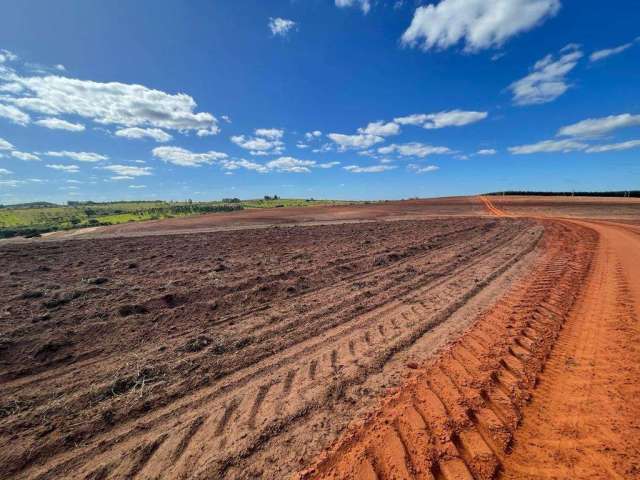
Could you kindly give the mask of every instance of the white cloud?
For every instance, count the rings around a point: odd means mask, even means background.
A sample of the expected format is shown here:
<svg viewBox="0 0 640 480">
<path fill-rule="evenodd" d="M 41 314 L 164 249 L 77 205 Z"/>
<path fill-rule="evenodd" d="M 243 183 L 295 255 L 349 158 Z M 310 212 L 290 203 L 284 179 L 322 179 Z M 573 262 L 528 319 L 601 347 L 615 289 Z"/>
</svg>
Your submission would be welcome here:
<svg viewBox="0 0 640 480">
<path fill-rule="evenodd" d="M 152 169 L 149 167 L 141 167 L 126 165 L 121 165 L 117 164 L 115 165 L 109 165 L 102 168 L 116 174 L 120 177 L 134 177 L 147 176 L 151 175 Z M 112 179 L 125 179 L 123 178 L 116 178 L 112 177 Z"/>
<path fill-rule="evenodd" d="M 371 7 L 370 0 L 335 0 L 335 5 L 340 8 L 350 7 L 355 6 L 359 6 L 363 12 L 363 13 L 367 14 Z"/>
<path fill-rule="evenodd" d="M 289 19 L 280 18 L 279 16 L 275 18 L 270 18 L 268 25 L 271 31 L 272 35 L 277 36 L 287 36 L 290 31 L 296 26 L 296 22 Z"/>
<path fill-rule="evenodd" d="M 3 150 L 13 150 L 14 148 L 14 146 L 9 142 L 1 138 L 0 139 L 0 151 Z"/>
<path fill-rule="evenodd" d="M 48 168 L 66 172 L 69 173 L 75 173 L 79 172 L 79 167 L 76 165 L 71 165 L 51 164 L 47 164 L 46 167 Z"/>
<path fill-rule="evenodd" d="M 476 152 L 477 155 L 481 155 L 485 156 L 490 155 L 494 155 L 498 152 L 494 149 L 481 149 Z"/>
<path fill-rule="evenodd" d="M 229 171 L 225 173 L 231 173 L 230 170 L 236 170 L 240 168 L 244 168 L 248 170 L 256 171 L 260 173 L 268 173 L 269 169 L 262 164 L 261 164 L 243 159 L 237 160 L 222 160 L 220 163 L 222 168 Z"/>
<path fill-rule="evenodd" d="M 296 173 L 310 173 L 310 168 L 316 166 L 316 162 L 309 160 L 302 160 L 291 157 L 280 157 L 280 158 L 267 162 L 265 166 L 270 170 L 274 170 L 279 172 Z"/>
<path fill-rule="evenodd" d="M 64 158 L 68 158 L 72 160 L 83 162 L 97 162 L 108 159 L 108 156 L 92 152 L 84 152 L 62 151 L 49 151 L 42 154 L 52 157 Z"/>
<path fill-rule="evenodd" d="M 0 168 L 0 175 L 7 175 L 12 173 L 12 172 L 6 169 L 2 168 Z"/>
<path fill-rule="evenodd" d="M 613 48 L 599 50 L 592 53 L 589 58 L 591 62 L 595 62 L 606 58 L 623 52 L 633 46 L 633 41 Z"/>
<path fill-rule="evenodd" d="M 246 150 L 249 150 L 252 155 L 260 155 L 279 154 L 284 151 L 284 145 L 282 141 L 276 138 L 272 139 L 261 137 L 248 137 L 244 135 L 231 136 L 231 142 Z"/>
<path fill-rule="evenodd" d="M 563 49 L 565 53 L 556 58 L 551 54 L 536 62 L 531 73 L 525 77 L 511 84 L 509 87 L 513 94 L 513 100 L 516 105 L 528 105 L 548 103 L 554 100 L 566 92 L 569 88 L 567 81 L 566 76 L 577 64 L 577 63 L 583 55 L 573 44 L 569 50 Z"/>
<path fill-rule="evenodd" d="M 321 137 L 322 133 L 322 132 L 318 130 L 314 130 L 316 131 L 313 131 L 305 133 L 305 138 L 309 141 L 314 140 L 312 139 L 317 138 Z"/>
<path fill-rule="evenodd" d="M 23 126 L 27 125 L 30 121 L 30 116 L 26 113 L 15 107 L 16 106 L 0 104 L 0 117 L 6 118 L 12 122 L 17 124 Z M 4 100 L 7 101 L 6 97 Z"/>
<path fill-rule="evenodd" d="M 222 114 L 221 119 L 227 123 L 232 123 L 232 122 L 231 118 L 227 115 L 223 115 Z"/>
<path fill-rule="evenodd" d="M 309 148 L 309 145 L 298 142 L 296 145 L 297 148 L 301 149 L 305 149 Z"/>
<path fill-rule="evenodd" d="M 457 109 L 453 110 L 427 114 L 414 114 L 402 117 L 395 118 L 393 121 L 401 125 L 408 125 L 421 126 L 426 129 L 436 129 L 454 126 L 462 126 L 480 121 L 488 117 L 488 113 L 479 111 L 465 111 Z"/>
<path fill-rule="evenodd" d="M 332 162 L 321 163 L 316 165 L 318 168 L 327 169 L 331 168 L 340 164 L 342 162 L 336 161 L 330 161 Z"/>
<path fill-rule="evenodd" d="M 3 84 L 0 84 L 0 92 L 3 92 L 13 94 L 17 94 L 24 90 L 24 89 L 20 84 L 14 83 L 7 83 Z M 1 66 L 0 68 L 0 74 L 2 73 Z"/>
<path fill-rule="evenodd" d="M 31 153 L 18 151 L 12 151 L 11 154 L 14 157 L 24 161 L 39 161 L 40 159 L 38 156 Z"/>
<path fill-rule="evenodd" d="M 513 154 L 529 154 L 538 153 L 561 152 L 582 151 L 589 147 L 587 144 L 573 140 L 546 140 L 533 144 L 511 147 L 508 150 Z"/>
<path fill-rule="evenodd" d="M 618 129 L 635 126 L 640 126 L 640 115 L 636 115 L 626 113 L 597 118 L 590 118 L 561 128 L 558 132 L 558 136 L 589 137 L 595 137 L 603 135 Z"/>
<path fill-rule="evenodd" d="M 27 182 L 20 180 L 3 180 L 5 181 L 0 181 L 0 186 L 2 186 L 14 188 Z"/>
<path fill-rule="evenodd" d="M 131 139 L 139 139 L 150 138 L 160 143 L 167 142 L 173 139 L 173 136 L 161 129 L 155 128 L 151 128 L 129 127 L 131 128 L 120 129 L 115 132 L 115 135 L 121 137 Z"/>
<path fill-rule="evenodd" d="M 423 158 L 429 155 L 440 154 L 448 154 L 455 153 L 447 147 L 437 146 L 433 146 L 416 142 L 410 142 L 412 143 L 400 144 L 392 144 L 384 147 L 378 148 L 378 153 L 385 155 L 396 153 L 399 155 L 407 157 L 411 156 L 416 157 Z"/>
<path fill-rule="evenodd" d="M 281 139 L 284 134 L 284 130 L 275 128 L 264 128 L 255 130 L 255 135 L 259 137 L 267 138 L 272 140 Z"/>
<path fill-rule="evenodd" d="M 391 165 L 387 165 L 381 164 L 382 165 L 377 165 L 365 167 L 356 165 L 349 165 L 342 168 L 352 173 L 380 173 L 397 168 Z"/>
<path fill-rule="evenodd" d="M 610 144 L 598 145 L 590 147 L 585 151 L 588 153 L 599 153 L 613 151 L 619 151 L 631 149 L 640 147 L 640 140 L 632 140 L 623 142 Z"/>
<path fill-rule="evenodd" d="M 378 121 L 369 123 L 366 128 L 359 128 L 358 131 L 360 134 L 364 134 L 383 137 L 397 135 L 400 133 L 400 127 L 397 123 L 391 122 L 385 123 L 382 121 Z"/>
<path fill-rule="evenodd" d="M 310 160 L 303 160 L 288 156 L 286 157 L 280 157 L 263 164 L 258 163 L 242 159 L 228 159 L 220 161 L 221 168 L 228 171 L 236 170 L 242 168 L 262 173 L 276 172 L 287 173 L 309 173 L 312 168 L 318 168 L 325 169 L 332 168 L 341 162 L 332 162 L 320 163 Z"/>
<path fill-rule="evenodd" d="M 18 56 L 9 51 L 8 50 L 0 49 L 0 64 L 16 60 Z"/>
<path fill-rule="evenodd" d="M 212 114 L 205 112 L 195 112 L 197 105 L 194 99 L 185 93 L 171 94 L 140 85 L 115 82 L 98 82 L 64 77 L 56 75 L 34 76 L 20 76 L 11 69 L 5 68 L 0 74 L 0 78 L 15 87 L 17 97 L 5 97 L 3 101 L 11 103 L 17 108 L 51 116 L 74 115 L 90 119 L 100 124 L 127 127 L 153 127 L 181 131 L 196 131 L 198 135 L 218 134 L 217 120 Z"/>
<path fill-rule="evenodd" d="M 210 164 L 217 160 L 227 159 L 228 155 L 222 152 L 210 151 L 202 153 L 195 153 L 181 147 L 169 146 L 164 147 L 157 147 L 152 150 L 152 154 L 156 157 L 168 163 L 180 166 L 197 167 L 201 166 L 203 164 Z"/>
<path fill-rule="evenodd" d="M 520 33 L 530 30 L 558 12 L 561 5 L 560 0 L 443 0 L 438 4 L 417 7 L 410 25 L 402 36 L 402 43 L 414 47 L 418 47 L 424 50 L 449 48 L 461 42 L 465 44 L 464 51 L 473 52 L 492 47 L 499 47 L 510 38 Z"/>
<path fill-rule="evenodd" d="M 53 129 L 57 129 L 75 132 L 80 132 L 85 130 L 85 126 L 81 124 L 77 123 L 73 123 L 57 118 L 50 117 L 48 118 L 42 119 L 35 122 L 38 125 L 46 128 Z"/>
<path fill-rule="evenodd" d="M 376 135 L 365 134 L 347 135 L 335 133 L 331 133 L 327 135 L 332 141 L 338 145 L 340 150 L 343 151 L 350 149 L 366 149 L 385 140 L 381 137 Z"/>
<path fill-rule="evenodd" d="M 129 188 L 134 189 L 142 189 L 146 188 L 146 185 L 129 185 L 128 189 Z"/>
<path fill-rule="evenodd" d="M 431 165 L 423 166 L 415 164 L 408 164 L 407 169 L 414 172 L 418 174 L 433 172 L 439 170 L 439 167 L 435 165 Z"/>
</svg>

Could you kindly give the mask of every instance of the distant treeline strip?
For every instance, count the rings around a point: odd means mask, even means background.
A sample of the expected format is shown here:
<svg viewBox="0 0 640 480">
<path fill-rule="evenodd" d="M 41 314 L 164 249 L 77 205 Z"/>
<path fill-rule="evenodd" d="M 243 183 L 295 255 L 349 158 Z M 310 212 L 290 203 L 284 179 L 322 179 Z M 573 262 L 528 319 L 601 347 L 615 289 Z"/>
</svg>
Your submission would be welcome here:
<svg viewBox="0 0 640 480">
<path fill-rule="evenodd" d="M 9 238 L 18 236 L 33 237 L 49 232 L 84 227 L 109 225 L 113 223 L 100 220 L 111 215 L 128 214 L 141 216 L 145 215 L 153 219 L 157 219 L 165 217 L 193 215 L 205 213 L 238 211 L 244 209 L 243 205 L 235 204 L 230 205 L 220 204 L 169 204 L 159 207 L 142 208 L 128 211 L 123 209 L 115 208 L 109 211 L 94 210 L 88 205 L 101 205 L 88 202 L 76 202 L 75 207 L 84 206 L 83 213 L 88 217 L 85 223 L 73 218 L 69 224 L 64 223 L 64 219 L 47 224 L 16 227 L 0 228 L 0 238 Z"/>
<path fill-rule="evenodd" d="M 640 198 L 640 190 L 630 190 L 628 191 L 614 191 L 592 192 L 581 192 L 577 191 L 573 192 L 563 192 L 541 191 L 515 191 L 493 192 L 484 195 L 503 196 L 501 195 L 510 196 L 575 196 L 598 197 L 615 197 L 636 198 Z"/>
</svg>

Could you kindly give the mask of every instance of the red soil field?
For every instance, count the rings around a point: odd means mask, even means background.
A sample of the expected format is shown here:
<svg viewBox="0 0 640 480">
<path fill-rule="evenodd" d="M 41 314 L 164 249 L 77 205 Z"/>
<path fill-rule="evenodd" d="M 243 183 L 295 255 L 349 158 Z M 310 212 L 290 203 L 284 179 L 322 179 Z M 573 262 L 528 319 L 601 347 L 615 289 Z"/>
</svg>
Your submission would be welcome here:
<svg viewBox="0 0 640 480">
<path fill-rule="evenodd" d="M 312 478 L 445 479 L 640 478 L 640 332 L 638 312 L 640 304 L 640 207 L 634 199 L 590 199 L 591 207 L 579 199 L 464 197 L 365 205 L 248 211 L 125 225 L 0 245 L 0 478 L 181 478 L 250 479 Z"/>
</svg>

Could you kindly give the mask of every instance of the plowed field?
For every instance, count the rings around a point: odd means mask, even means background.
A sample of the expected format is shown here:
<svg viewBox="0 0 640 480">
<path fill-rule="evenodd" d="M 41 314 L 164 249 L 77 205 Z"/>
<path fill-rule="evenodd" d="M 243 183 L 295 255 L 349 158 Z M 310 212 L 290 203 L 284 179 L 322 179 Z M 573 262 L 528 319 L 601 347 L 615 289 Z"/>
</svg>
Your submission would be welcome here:
<svg viewBox="0 0 640 480">
<path fill-rule="evenodd" d="M 535 249 L 543 229 L 532 221 L 482 218 L 354 224 L 102 240 L 47 241 L 5 245 L 0 249 L 2 312 L 0 354 L 0 477 L 33 478 L 282 478 L 309 462 L 353 419 L 355 412 L 369 408 L 390 386 L 402 384 L 407 354 L 422 358 L 468 324 L 473 315 L 447 321 L 482 290 L 491 299 L 500 293 L 485 289 Z M 446 321 L 446 330 L 436 328 Z"/>
<path fill-rule="evenodd" d="M 471 197 L 319 210 L 248 212 L 243 222 L 226 215 L 135 225 L 40 240 L 2 243 L 0 252 L 0 478 L 161 479 L 438 479 L 640 479 L 640 213 L 634 200 L 615 200 L 592 210 L 582 201 Z"/>
<path fill-rule="evenodd" d="M 640 479 L 640 329 L 638 313 L 640 302 L 640 234 L 634 225 L 600 222 L 547 220 L 549 211 L 538 213 L 546 229 L 541 245 L 544 253 L 538 257 L 528 277 L 515 285 L 511 291 L 479 317 L 471 327 L 433 358 L 421 365 L 413 376 L 364 421 L 353 425 L 317 462 L 299 474 L 302 479 L 546 479 Z M 483 196 L 481 200 L 490 214 L 502 218 L 515 216 L 505 209 L 510 199 L 496 203 Z"/>
</svg>

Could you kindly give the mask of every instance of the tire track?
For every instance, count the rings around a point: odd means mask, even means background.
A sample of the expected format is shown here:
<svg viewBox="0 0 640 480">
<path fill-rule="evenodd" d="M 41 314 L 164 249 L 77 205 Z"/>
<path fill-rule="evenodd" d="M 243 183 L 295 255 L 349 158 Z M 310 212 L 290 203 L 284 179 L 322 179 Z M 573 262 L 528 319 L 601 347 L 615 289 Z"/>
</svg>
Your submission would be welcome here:
<svg viewBox="0 0 640 480">
<path fill-rule="evenodd" d="M 595 234 L 585 229 L 550 223 L 545 238 L 547 250 L 544 258 L 524 286 L 516 287 L 482 316 L 471 330 L 445 350 L 440 357 L 417 373 L 362 425 L 351 430 L 326 453 L 317 463 L 300 474 L 300 479 L 343 479 L 348 465 L 353 464 L 364 454 L 373 467 L 374 477 L 383 480 L 392 478 L 479 479 L 493 479 L 512 444 L 514 434 L 522 418 L 522 411 L 577 296 L 580 284 L 588 274 L 596 242 Z M 415 447 L 408 439 L 401 450 L 397 444 L 389 444 L 388 426 L 398 424 L 407 409 L 414 409 L 421 414 L 427 428 L 420 430 L 428 440 Z M 412 457 L 409 451 L 423 449 L 423 454 L 407 464 Z M 356 475 L 352 478 L 366 478 Z"/>
</svg>

